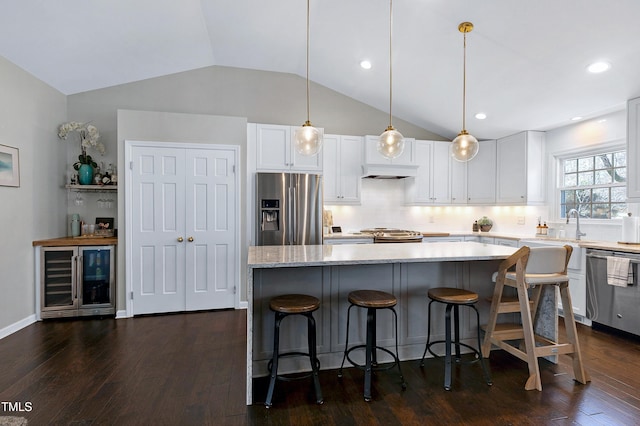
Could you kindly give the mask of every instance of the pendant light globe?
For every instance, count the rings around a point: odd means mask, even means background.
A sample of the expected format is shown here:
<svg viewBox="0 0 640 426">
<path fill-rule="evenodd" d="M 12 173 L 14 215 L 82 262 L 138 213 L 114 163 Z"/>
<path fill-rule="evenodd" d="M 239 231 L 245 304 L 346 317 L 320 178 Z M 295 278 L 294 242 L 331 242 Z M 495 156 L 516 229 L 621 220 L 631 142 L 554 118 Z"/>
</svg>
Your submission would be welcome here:
<svg viewBox="0 0 640 426">
<path fill-rule="evenodd" d="M 391 159 L 395 158 L 402 154 L 405 144 L 403 135 L 390 125 L 380 136 L 377 147 L 378 152 L 385 157 Z"/>
<path fill-rule="evenodd" d="M 312 156 L 318 154 L 321 149 L 323 140 L 321 131 L 316 128 L 308 121 L 300 127 L 296 128 L 294 135 L 295 141 L 295 146 L 298 153 L 307 156 Z"/>
<path fill-rule="evenodd" d="M 473 24 L 470 22 L 464 22 L 458 25 L 458 30 L 464 35 L 463 54 L 463 87 L 462 130 L 452 142 L 450 146 L 450 153 L 454 160 L 462 162 L 470 161 L 472 159 L 477 155 L 479 148 L 478 140 L 473 136 L 467 132 L 465 124 L 466 120 L 466 33 L 473 31 Z"/>
<path fill-rule="evenodd" d="M 461 162 L 465 162 L 474 158 L 477 154 L 479 150 L 479 144 L 476 138 L 465 130 L 462 130 L 452 142 L 450 146 L 450 152 L 453 158 L 454 159 Z"/>
</svg>

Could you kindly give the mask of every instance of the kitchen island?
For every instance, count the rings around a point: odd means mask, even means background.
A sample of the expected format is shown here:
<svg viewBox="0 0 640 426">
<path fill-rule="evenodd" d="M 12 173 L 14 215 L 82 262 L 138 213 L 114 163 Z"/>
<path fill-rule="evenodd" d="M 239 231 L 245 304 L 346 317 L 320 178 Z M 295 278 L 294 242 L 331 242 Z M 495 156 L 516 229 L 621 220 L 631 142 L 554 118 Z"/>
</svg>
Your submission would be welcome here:
<svg viewBox="0 0 640 426">
<path fill-rule="evenodd" d="M 399 354 L 402 360 L 418 359 L 422 356 L 427 334 L 427 292 L 429 288 L 444 286 L 464 288 L 477 292 L 480 297 L 479 307 L 482 322 L 486 322 L 493 290 L 492 274 L 496 271 L 500 262 L 515 252 L 517 248 L 471 242 L 444 242 L 428 244 L 415 243 L 322 245 L 306 246 L 272 246 L 250 247 L 248 256 L 247 373 L 247 404 L 252 404 L 252 378 L 267 375 L 266 366 L 272 352 L 273 314 L 269 309 L 270 297 L 287 293 L 302 293 L 316 296 L 321 302 L 321 308 L 314 313 L 317 325 L 317 343 L 318 355 L 323 369 L 339 368 L 342 359 L 346 332 L 347 296 L 350 291 L 361 289 L 383 290 L 397 296 Z M 280 338 L 281 351 L 306 351 L 306 323 L 303 318 L 292 317 L 283 322 Z M 391 347 L 395 341 L 391 312 L 381 312 L 378 318 L 377 337 L 379 346 Z M 358 310 L 351 316 L 350 343 L 363 344 L 365 337 L 365 312 Z M 554 299 L 542 302 L 542 309 L 550 314 L 542 316 L 545 329 L 555 333 L 556 312 Z M 278 370 L 283 373 L 308 369 L 308 359 L 283 359 Z M 461 313 L 461 337 L 471 342 L 476 330 L 466 311 Z M 434 306 L 432 329 L 436 339 L 444 334 L 444 311 Z M 380 362 L 388 361 L 381 357 Z"/>
</svg>

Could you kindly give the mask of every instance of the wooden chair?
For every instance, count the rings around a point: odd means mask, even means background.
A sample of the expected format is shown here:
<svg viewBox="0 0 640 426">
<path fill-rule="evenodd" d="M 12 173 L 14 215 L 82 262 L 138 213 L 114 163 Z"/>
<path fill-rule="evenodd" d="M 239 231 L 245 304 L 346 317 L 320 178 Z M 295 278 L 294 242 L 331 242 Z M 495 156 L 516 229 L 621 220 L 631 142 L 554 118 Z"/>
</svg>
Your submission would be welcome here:
<svg viewBox="0 0 640 426">
<path fill-rule="evenodd" d="M 562 247 L 543 247 L 535 248 L 523 247 L 503 262 L 498 269 L 488 324 L 484 327 L 485 335 L 482 351 L 485 358 L 489 357 L 492 344 L 527 362 L 529 370 L 529 377 L 525 385 L 526 390 L 542 390 L 538 361 L 539 357 L 566 354 L 573 358 L 574 379 L 584 384 L 591 380 L 583 366 L 568 284 L 567 265 L 573 250 L 571 246 L 566 245 Z M 565 317 L 564 322 L 568 342 L 560 342 L 535 334 L 534 323 L 544 285 L 553 285 L 559 287 Z M 521 324 L 497 322 L 498 315 L 506 313 L 520 313 Z M 505 287 L 512 287 L 517 289 L 517 299 L 503 294 Z"/>
</svg>

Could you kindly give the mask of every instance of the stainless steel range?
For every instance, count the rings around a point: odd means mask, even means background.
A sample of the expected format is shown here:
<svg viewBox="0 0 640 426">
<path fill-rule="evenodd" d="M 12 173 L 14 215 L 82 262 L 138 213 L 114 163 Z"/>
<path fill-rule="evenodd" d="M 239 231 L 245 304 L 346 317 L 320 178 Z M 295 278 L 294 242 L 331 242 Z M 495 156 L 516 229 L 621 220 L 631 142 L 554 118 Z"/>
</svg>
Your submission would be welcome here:
<svg viewBox="0 0 640 426">
<path fill-rule="evenodd" d="M 373 237 L 375 243 L 421 243 L 423 236 L 421 232 L 407 230 L 388 228 L 373 228 L 369 229 L 364 229 L 359 232 L 369 235 Z"/>
</svg>

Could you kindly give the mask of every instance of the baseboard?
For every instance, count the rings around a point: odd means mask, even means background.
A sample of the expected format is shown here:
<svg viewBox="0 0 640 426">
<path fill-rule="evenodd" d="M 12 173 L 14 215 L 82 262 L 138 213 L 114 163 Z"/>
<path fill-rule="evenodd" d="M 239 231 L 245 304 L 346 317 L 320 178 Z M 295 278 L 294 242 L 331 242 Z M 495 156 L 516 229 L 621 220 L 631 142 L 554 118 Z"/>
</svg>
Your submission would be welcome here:
<svg viewBox="0 0 640 426">
<path fill-rule="evenodd" d="M 37 315 L 33 314 L 0 330 L 0 339 L 1 339 L 26 327 L 36 322 L 36 316 Z"/>
<path fill-rule="evenodd" d="M 246 301 L 240 301 L 238 309 L 248 309 L 248 302 Z"/>
<path fill-rule="evenodd" d="M 117 310 L 116 312 L 115 319 L 118 319 L 129 318 L 129 316 L 127 316 L 127 314 L 126 310 Z"/>
</svg>

